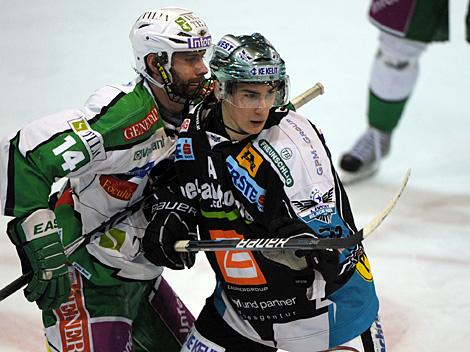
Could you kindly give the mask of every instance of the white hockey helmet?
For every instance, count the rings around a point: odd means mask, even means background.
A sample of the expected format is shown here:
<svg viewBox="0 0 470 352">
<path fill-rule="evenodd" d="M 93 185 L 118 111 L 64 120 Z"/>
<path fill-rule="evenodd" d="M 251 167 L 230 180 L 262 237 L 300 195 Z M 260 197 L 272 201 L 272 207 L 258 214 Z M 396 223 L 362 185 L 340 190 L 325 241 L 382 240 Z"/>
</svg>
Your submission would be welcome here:
<svg viewBox="0 0 470 352">
<path fill-rule="evenodd" d="M 131 29 L 129 37 L 132 44 L 135 60 L 135 70 L 151 82 L 159 87 L 171 90 L 170 86 L 173 82 L 173 78 L 170 72 L 173 52 L 177 52 L 198 51 L 208 49 L 211 45 L 211 36 L 205 21 L 190 10 L 178 7 L 166 7 L 153 11 L 146 11 L 139 17 Z M 158 82 L 149 75 L 144 57 L 151 53 L 155 53 L 161 66 L 159 73 L 162 77 L 163 83 Z"/>
</svg>

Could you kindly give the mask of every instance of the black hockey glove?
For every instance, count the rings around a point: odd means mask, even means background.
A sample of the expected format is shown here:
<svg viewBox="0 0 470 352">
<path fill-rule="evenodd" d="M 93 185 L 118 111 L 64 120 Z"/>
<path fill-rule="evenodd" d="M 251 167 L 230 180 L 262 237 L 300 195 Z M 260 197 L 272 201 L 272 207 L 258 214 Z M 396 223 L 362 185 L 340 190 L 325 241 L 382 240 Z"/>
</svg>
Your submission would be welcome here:
<svg viewBox="0 0 470 352">
<path fill-rule="evenodd" d="M 145 257 L 151 262 L 159 266 L 164 266 L 176 270 L 193 267 L 195 260 L 195 253 L 179 253 L 174 250 L 175 243 L 180 240 L 197 240 L 197 223 L 196 210 L 192 205 L 188 204 L 185 198 L 180 198 L 167 188 L 157 190 L 155 195 L 144 208 L 144 213 L 150 222 L 146 229 L 142 244 Z"/>
<path fill-rule="evenodd" d="M 308 268 L 313 268 L 321 273 L 327 284 L 335 282 L 338 276 L 340 270 L 339 261 L 339 252 L 336 250 L 298 250 L 294 251 L 294 258 L 298 258 L 299 263 L 304 263 L 304 266 L 299 268 L 291 267 L 297 270 Z M 311 235 L 317 237 L 316 233 L 308 226 L 300 220 L 288 217 L 281 217 L 272 221 L 270 225 L 270 231 L 272 234 L 282 238 L 290 237 L 306 233 Z M 292 258 L 291 262 L 296 262 Z"/>
</svg>

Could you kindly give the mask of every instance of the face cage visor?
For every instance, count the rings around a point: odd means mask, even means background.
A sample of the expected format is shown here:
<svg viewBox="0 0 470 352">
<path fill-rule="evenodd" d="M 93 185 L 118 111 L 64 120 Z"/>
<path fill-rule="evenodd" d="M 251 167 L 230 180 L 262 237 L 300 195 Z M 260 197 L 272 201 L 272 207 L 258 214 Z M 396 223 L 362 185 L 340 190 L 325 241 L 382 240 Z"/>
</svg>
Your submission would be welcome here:
<svg viewBox="0 0 470 352">
<path fill-rule="evenodd" d="M 288 76 L 286 76 L 279 80 L 262 82 L 256 81 L 231 81 L 219 82 L 219 89 L 217 93 L 218 98 L 224 100 L 238 108 L 266 108 L 279 107 L 288 104 L 289 100 L 290 81 Z M 262 89 L 263 93 L 255 87 L 265 85 L 269 89 Z"/>
</svg>

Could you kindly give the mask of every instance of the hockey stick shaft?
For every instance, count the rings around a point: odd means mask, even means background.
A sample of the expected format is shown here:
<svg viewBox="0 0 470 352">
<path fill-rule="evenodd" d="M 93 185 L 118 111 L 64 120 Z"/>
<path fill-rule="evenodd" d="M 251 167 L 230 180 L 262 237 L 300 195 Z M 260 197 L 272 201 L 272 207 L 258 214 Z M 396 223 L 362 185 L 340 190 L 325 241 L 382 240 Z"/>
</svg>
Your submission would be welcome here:
<svg viewBox="0 0 470 352">
<path fill-rule="evenodd" d="M 90 232 L 78 238 L 64 247 L 64 251 L 67 256 L 71 254 L 82 246 L 88 244 L 91 238 L 95 235 L 104 233 L 114 226 L 120 223 L 141 208 L 146 200 L 153 195 L 148 195 L 144 197 L 141 197 L 136 203 L 116 214 Z M 27 284 L 31 279 L 33 275 L 33 271 L 30 271 L 25 273 L 0 290 L 0 302 Z"/>
<path fill-rule="evenodd" d="M 287 238 L 267 238 L 245 239 L 228 239 L 206 240 L 195 241 L 191 240 L 187 241 L 178 241 L 175 245 L 176 252 L 219 251 L 231 251 L 238 250 L 261 251 L 273 251 L 285 249 L 300 249 L 307 250 L 330 249 L 339 249 L 354 246 L 358 244 L 371 235 L 389 214 L 395 206 L 403 192 L 408 182 L 411 170 L 407 170 L 399 189 L 383 210 L 379 213 L 360 230 L 345 238 L 317 238 L 308 233 L 302 234 Z"/>
<path fill-rule="evenodd" d="M 324 92 L 324 86 L 319 82 L 314 85 L 314 86 L 292 99 L 291 103 L 293 104 L 296 109 L 298 109 L 316 97 L 323 94 Z"/>
</svg>

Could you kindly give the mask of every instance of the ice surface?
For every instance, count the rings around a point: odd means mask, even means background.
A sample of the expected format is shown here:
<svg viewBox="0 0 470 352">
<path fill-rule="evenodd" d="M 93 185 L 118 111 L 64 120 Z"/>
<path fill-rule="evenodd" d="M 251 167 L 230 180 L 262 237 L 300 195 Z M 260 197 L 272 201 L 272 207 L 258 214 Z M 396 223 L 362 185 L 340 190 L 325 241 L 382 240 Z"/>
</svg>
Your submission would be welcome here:
<svg viewBox="0 0 470 352">
<path fill-rule="evenodd" d="M 365 245 L 371 262 L 381 303 L 382 321 L 390 351 L 404 352 L 417 351 L 466 350 L 469 329 L 470 303 L 468 297 L 470 266 L 467 247 L 470 243 L 470 139 L 470 46 L 464 42 L 464 20 L 466 0 L 451 3 L 451 42 L 432 45 L 423 55 L 417 87 L 393 139 L 391 156 L 384 161 L 382 171 L 371 180 L 348 188 L 358 227 L 364 225 L 388 200 L 397 188 L 406 168 L 413 168 L 410 183 L 398 206 Z M 107 83 L 124 83 L 134 77 L 128 32 L 133 22 L 144 10 L 171 4 L 145 0 L 53 1 L 0 0 L 0 23 L 1 137 L 19 128 L 28 121 L 48 113 L 81 105 L 94 90 Z M 237 34 L 259 31 L 269 38 L 287 62 L 294 97 L 320 80 L 325 86 L 325 94 L 299 110 L 322 128 L 335 160 L 350 146 L 366 126 L 365 112 L 369 70 L 377 43 L 377 30 L 366 21 L 367 2 L 331 0 L 327 1 L 300 0 L 284 3 L 265 0 L 253 1 L 240 0 L 232 4 L 211 0 L 197 2 L 181 0 L 176 4 L 192 8 L 203 16 L 212 29 L 214 39 L 230 32 Z M 0 349 L 5 352 L 44 350 L 39 310 L 19 293 L 0 303 Z M 214 285 L 213 276 L 203 256 L 199 254 L 197 267 L 187 272 L 166 272 L 166 277 L 194 313 L 198 313 Z M 16 253 L 6 236 L 0 236 L 1 287 L 21 274 Z M 1 218 L 2 234 L 7 219 Z"/>
</svg>

